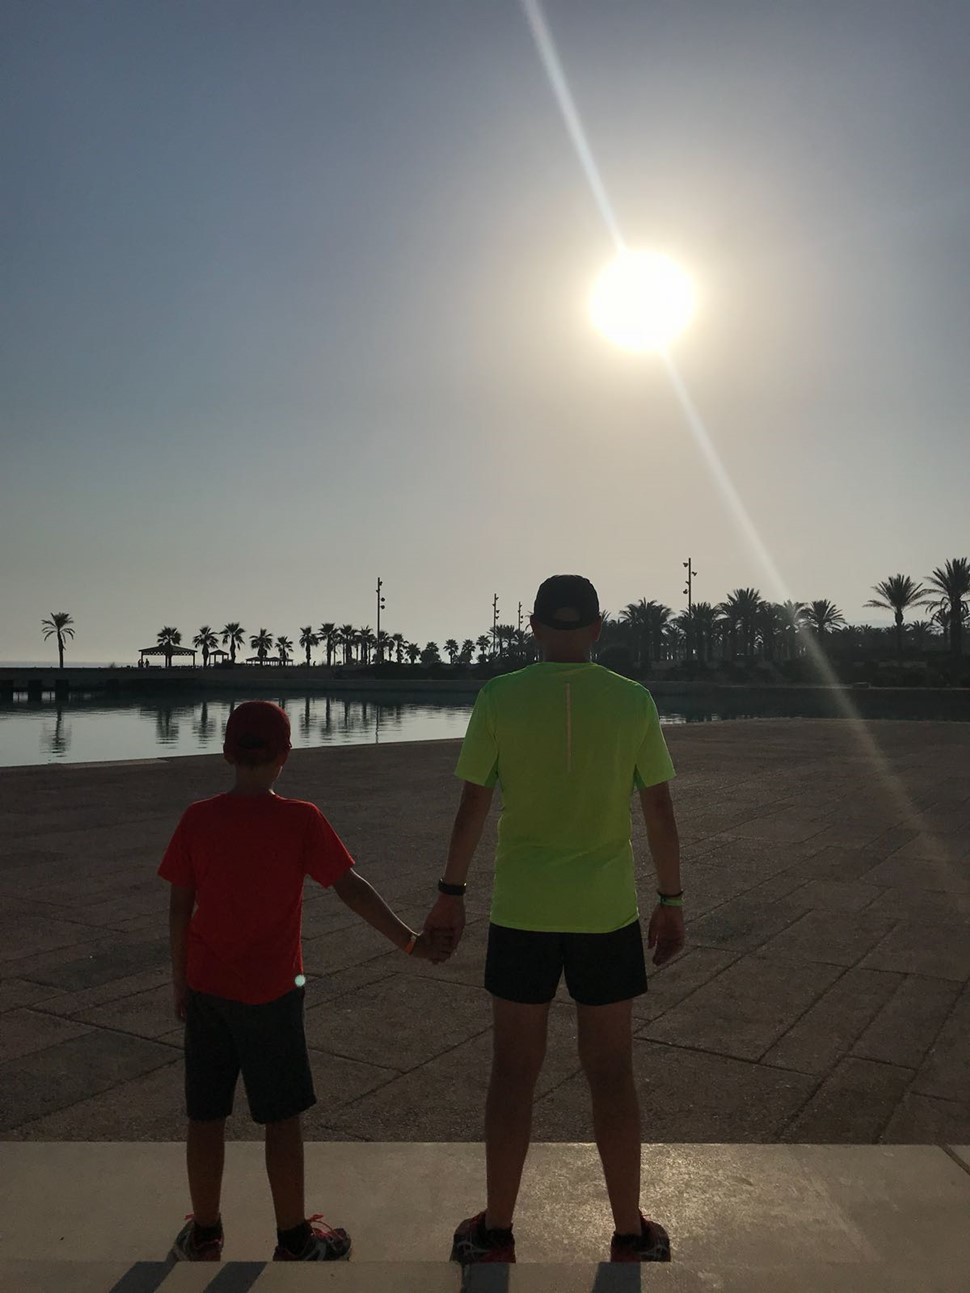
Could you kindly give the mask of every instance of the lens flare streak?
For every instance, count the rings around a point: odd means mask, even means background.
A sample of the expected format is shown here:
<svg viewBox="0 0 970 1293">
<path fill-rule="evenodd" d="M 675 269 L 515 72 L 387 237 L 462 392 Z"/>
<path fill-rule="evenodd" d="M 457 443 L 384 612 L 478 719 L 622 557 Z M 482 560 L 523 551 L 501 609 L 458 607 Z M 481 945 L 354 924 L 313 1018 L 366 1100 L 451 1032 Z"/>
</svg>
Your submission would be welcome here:
<svg viewBox="0 0 970 1293">
<path fill-rule="evenodd" d="M 626 246 L 571 92 L 539 0 L 521 0 L 522 7 L 550 85 L 604 224 L 618 252 L 625 253 Z M 686 422 L 722 494 L 729 510 L 780 600 L 793 600 L 785 581 L 773 561 L 713 444 L 683 380 L 666 350 L 657 351 L 662 361 Z M 922 830 L 922 818 L 900 780 L 894 773 L 861 715 L 842 690 L 838 689 L 834 694 L 852 730 L 901 814 L 900 820 L 886 824 Z M 839 681 L 819 645 L 810 636 L 806 639 L 809 656 L 828 685 L 838 687 Z M 950 854 L 941 840 L 933 843 L 946 855 Z"/>
</svg>

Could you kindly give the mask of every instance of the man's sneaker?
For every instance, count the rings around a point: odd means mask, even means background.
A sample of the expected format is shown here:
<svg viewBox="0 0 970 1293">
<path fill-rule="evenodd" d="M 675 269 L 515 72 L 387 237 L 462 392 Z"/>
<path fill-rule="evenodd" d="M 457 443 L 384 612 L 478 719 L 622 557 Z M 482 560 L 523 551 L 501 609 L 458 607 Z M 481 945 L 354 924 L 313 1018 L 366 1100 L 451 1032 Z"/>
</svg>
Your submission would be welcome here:
<svg viewBox="0 0 970 1293">
<path fill-rule="evenodd" d="M 170 1255 L 175 1261 L 220 1261 L 224 1238 L 221 1232 L 217 1238 L 200 1243 L 195 1242 L 195 1228 L 194 1217 L 192 1213 L 186 1215 L 186 1223 L 175 1239 Z"/>
<path fill-rule="evenodd" d="M 515 1263 L 515 1241 L 511 1230 L 485 1230 L 485 1215 L 484 1211 L 461 1223 L 455 1231 L 450 1259 L 464 1266 L 481 1263 Z"/>
<path fill-rule="evenodd" d="M 670 1262 L 671 1253 L 669 1236 L 663 1226 L 644 1217 L 641 1212 L 641 1234 L 627 1236 L 614 1233 L 611 1244 L 611 1262 Z"/>
<path fill-rule="evenodd" d="M 315 1214 L 308 1219 L 312 1231 L 303 1249 L 294 1254 L 278 1243 L 273 1256 L 273 1261 L 331 1261 L 348 1259 L 351 1249 L 351 1240 L 346 1230 L 332 1227 L 324 1221 L 321 1214 Z"/>
</svg>

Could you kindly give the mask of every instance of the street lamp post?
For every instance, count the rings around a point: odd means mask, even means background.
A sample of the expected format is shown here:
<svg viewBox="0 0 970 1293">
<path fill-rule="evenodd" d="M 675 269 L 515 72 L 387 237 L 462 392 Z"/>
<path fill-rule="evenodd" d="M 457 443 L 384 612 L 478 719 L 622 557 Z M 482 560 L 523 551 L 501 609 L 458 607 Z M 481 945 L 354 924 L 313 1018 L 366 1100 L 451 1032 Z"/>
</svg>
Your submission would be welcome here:
<svg viewBox="0 0 970 1293">
<path fill-rule="evenodd" d="M 692 560 L 689 556 L 687 561 L 682 563 L 687 570 L 687 585 L 683 591 L 688 598 L 687 643 L 687 658 L 690 663 L 693 658 L 693 631 L 692 608 L 692 579 L 698 573 L 692 567 Z"/>
<path fill-rule="evenodd" d="M 379 576 L 376 589 L 377 603 L 377 617 L 376 640 L 377 662 L 379 664 L 383 662 L 383 646 L 381 640 L 381 612 L 385 605 L 385 600 L 382 595 L 382 580 Z"/>
<path fill-rule="evenodd" d="M 498 596 L 496 592 L 493 596 L 493 621 L 492 636 L 493 658 L 497 656 L 497 633 L 498 611 Z"/>
</svg>

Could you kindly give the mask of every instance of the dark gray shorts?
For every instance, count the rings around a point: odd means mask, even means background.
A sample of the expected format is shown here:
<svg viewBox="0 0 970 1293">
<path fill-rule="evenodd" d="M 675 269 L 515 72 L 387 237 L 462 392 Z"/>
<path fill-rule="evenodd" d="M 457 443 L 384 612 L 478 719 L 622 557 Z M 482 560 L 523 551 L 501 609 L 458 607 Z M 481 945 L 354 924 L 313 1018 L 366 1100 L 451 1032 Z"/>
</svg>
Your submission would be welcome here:
<svg viewBox="0 0 970 1293">
<path fill-rule="evenodd" d="M 642 994 L 648 989 L 641 926 L 638 920 L 618 930 L 603 934 L 567 933 L 519 930 L 490 923 L 484 985 L 491 994 L 509 1001 L 530 1004 L 546 1003 L 553 999 L 563 972 L 570 995 L 578 1004 L 603 1005 L 623 1001 Z"/>
<path fill-rule="evenodd" d="M 295 988 L 274 1001 L 255 1006 L 189 990 L 187 997 L 185 1041 L 185 1083 L 187 1115 L 194 1122 L 226 1118 L 232 1112 L 235 1089 L 241 1071 L 252 1118 L 260 1124 L 288 1119 L 310 1108 L 316 1100 L 306 1046 L 303 1017 L 304 988 Z"/>
</svg>

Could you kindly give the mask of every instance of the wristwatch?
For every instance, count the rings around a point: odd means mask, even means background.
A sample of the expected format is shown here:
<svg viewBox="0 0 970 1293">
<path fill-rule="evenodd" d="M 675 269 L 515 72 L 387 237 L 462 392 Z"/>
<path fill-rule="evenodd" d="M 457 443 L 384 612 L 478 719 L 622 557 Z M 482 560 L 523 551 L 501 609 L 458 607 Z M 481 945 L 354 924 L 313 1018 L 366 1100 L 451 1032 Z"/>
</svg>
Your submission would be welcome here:
<svg viewBox="0 0 970 1293">
<path fill-rule="evenodd" d="M 442 878 L 438 880 L 438 889 L 440 893 L 450 896 L 464 896 L 467 886 L 465 883 L 459 884 L 452 884 L 445 882 Z"/>
</svg>

